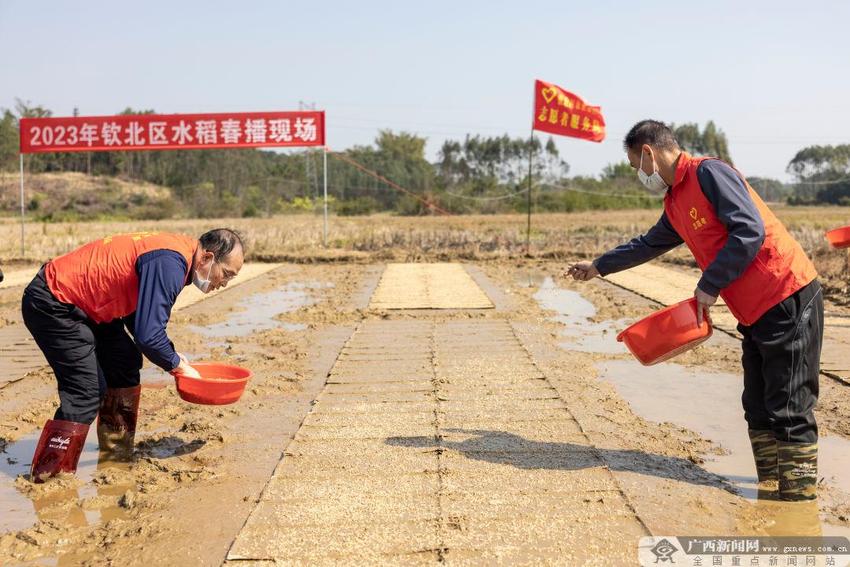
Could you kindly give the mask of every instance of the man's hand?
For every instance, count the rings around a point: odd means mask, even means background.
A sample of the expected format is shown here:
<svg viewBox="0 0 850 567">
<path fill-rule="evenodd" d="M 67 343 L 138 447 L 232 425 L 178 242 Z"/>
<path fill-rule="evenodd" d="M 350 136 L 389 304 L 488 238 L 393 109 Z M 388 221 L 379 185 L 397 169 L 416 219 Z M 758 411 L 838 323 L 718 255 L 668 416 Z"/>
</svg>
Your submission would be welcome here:
<svg viewBox="0 0 850 567">
<path fill-rule="evenodd" d="M 180 375 L 192 378 L 196 378 L 200 379 L 201 377 L 197 370 L 190 365 L 188 359 L 184 355 L 177 353 L 180 359 L 178 366 L 171 371 L 171 375 Z"/>
<path fill-rule="evenodd" d="M 711 320 L 709 310 L 717 301 L 717 296 L 713 296 L 703 291 L 698 286 L 694 291 L 694 296 L 697 302 L 697 317 L 698 325 L 702 326 L 703 318 L 711 324 Z"/>
<path fill-rule="evenodd" d="M 575 263 L 569 265 L 563 273 L 563 277 L 571 277 L 576 280 L 581 281 L 588 281 L 600 275 L 596 267 L 589 260 Z"/>
</svg>

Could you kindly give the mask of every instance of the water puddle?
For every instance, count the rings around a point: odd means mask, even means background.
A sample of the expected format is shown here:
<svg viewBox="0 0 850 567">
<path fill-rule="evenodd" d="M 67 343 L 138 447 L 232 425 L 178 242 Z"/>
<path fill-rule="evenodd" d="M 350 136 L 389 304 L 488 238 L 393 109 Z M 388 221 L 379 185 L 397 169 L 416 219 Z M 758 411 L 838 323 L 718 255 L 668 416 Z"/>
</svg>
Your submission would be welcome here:
<svg viewBox="0 0 850 567">
<path fill-rule="evenodd" d="M 703 468 L 725 478 L 736 487 L 741 495 L 765 508 L 790 508 L 786 505 L 759 500 L 755 468 L 740 399 L 742 388 L 742 377 L 733 374 L 708 372 L 671 363 L 662 363 L 648 368 L 629 360 L 614 360 L 597 363 L 600 377 L 613 385 L 636 413 L 645 419 L 656 422 L 668 422 L 690 429 L 724 449 L 725 455 L 706 455 Z M 819 438 L 818 474 L 829 485 L 850 495 L 850 440 L 835 435 Z M 849 529 L 823 525 L 823 535 L 850 535 Z M 842 533 L 826 533 L 839 529 Z M 788 521 L 787 515 L 783 512 L 783 517 Z M 797 506 L 795 514 L 801 511 Z"/>
<path fill-rule="evenodd" d="M 95 421 L 90 428 L 78 466 L 76 488 L 48 490 L 42 496 L 38 490 L 35 496 L 25 494 L 16 488 L 16 480 L 20 475 L 28 475 L 33 454 L 41 433 L 41 428 L 0 450 L 0 534 L 29 528 L 39 520 L 53 520 L 75 526 L 95 525 L 112 519 L 126 517 L 126 510 L 114 503 L 129 490 L 134 491 L 135 486 L 112 484 L 96 484 L 92 481 L 97 473 L 110 468 L 127 469 L 130 464 L 108 460 L 100 460 Z M 172 386 L 175 380 L 170 374 L 155 366 L 149 364 L 140 371 L 141 387 L 157 389 Z M 150 451 L 154 457 L 165 458 L 175 453 L 165 448 Z M 185 353 L 189 360 L 202 360 L 208 355 L 204 353 Z"/>
<path fill-rule="evenodd" d="M 543 279 L 537 292 L 534 297 L 542 309 L 558 313 L 551 319 L 564 325 L 561 334 L 566 340 L 559 345 L 565 349 L 591 353 L 618 354 L 627 352 L 626 346 L 616 341 L 618 330 L 627 327 L 627 321 L 612 321 L 596 322 L 592 320 L 596 313 L 596 308 L 578 292 L 559 288 L 551 277 L 547 276 Z"/>
<path fill-rule="evenodd" d="M 790 504 L 758 498 L 757 480 L 746 425 L 741 406 L 742 378 L 738 375 L 689 368 L 673 363 L 666 363 L 645 367 L 632 359 L 600 361 L 597 366 L 601 379 L 613 385 L 635 413 L 648 420 L 656 422 L 669 422 L 693 431 L 723 448 L 724 455 L 705 455 L 704 469 L 727 479 L 743 497 L 756 504 L 755 509 L 768 513 L 774 521 L 773 531 L 778 535 L 808 534 L 850 536 L 850 529 L 821 522 L 816 501 L 810 505 Z M 564 325 L 563 335 L 569 339 L 560 345 L 565 349 L 589 352 L 619 353 L 628 351 L 615 341 L 615 329 L 624 327 L 625 321 L 595 323 L 591 319 L 596 313 L 595 307 L 577 292 L 558 288 L 551 277 L 543 280 L 535 297 L 542 308 L 556 312 L 554 319 Z M 819 438 L 819 475 L 831 487 L 850 495 L 850 440 L 834 435 Z"/>
<path fill-rule="evenodd" d="M 40 429 L 7 446 L 0 454 L 0 534 L 27 529 L 40 520 L 50 520 L 78 527 L 94 525 L 114 519 L 126 517 L 126 510 L 118 505 L 117 499 L 133 487 L 116 485 L 97 485 L 92 482 L 97 472 L 113 467 L 126 468 L 128 464 L 109 461 L 99 461 L 96 427 L 91 426 L 79 463 L 75 487 L 56 487 L 51 490 L 36 490 L 34 496 L 27 495 L 16 487 L 16 478 L 29 473 L 31 460 L 41 433 Z"/>
<path fill-rule="evenodd" d="M 291 283 L 281 288 L 268 292 L 255 294 L 245 298 L 242 304 L 245 309 L 230 314 L 226 321 L 206 326 L 191 326 L 193 331 L 211 338 L 221 338 L 237 336 L 246 336 L 252 333 L 271 329 L 282 328 L 288 331 L 300 331 L 306 329 L 306 325 L 279 321 L 276 317 L 282 314 L 293 312 L 316 302 L 312 291 L 334 287 L 331 283 L 310 282 L 306 283 Z M 209 343 L 213 346 L 226 346 L 225 342 Z"/>
</svg>

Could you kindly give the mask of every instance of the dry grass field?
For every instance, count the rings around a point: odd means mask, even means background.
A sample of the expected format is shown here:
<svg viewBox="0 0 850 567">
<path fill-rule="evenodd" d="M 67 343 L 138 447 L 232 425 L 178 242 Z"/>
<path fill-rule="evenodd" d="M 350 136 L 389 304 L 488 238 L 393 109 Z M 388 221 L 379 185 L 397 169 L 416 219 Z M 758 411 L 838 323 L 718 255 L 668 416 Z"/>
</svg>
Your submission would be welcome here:
<svg viewBox="0 0 850 567">
<path fill-rule="evenodd" d="M 113 233 L 155 230 L 199 234 L 210 228 L 224 226 L 238 229 L 247 240 L 249 260 L 290 262 L 417 260 L 431 259 L 502 260 L 525 255 L 526 216 L 522 215 L 475 215 L 444 217 L 402 217 L 383 214 L 363 217 L 330 217 L 327 249 L 322 246 L 322 216 L 305 214 L 253 219 L 176 219 L 156 221 L 65 223 L 27 223 L 26 252 L 22 258 L 20 248 L 20 224 L 13 216 L 0 219 L 0 263 L 16 262 L 38 263 L 94 239 Z M 568 260 L 592 257 L 615 245 L 644 231 L 658 219 L 659 210 L 617 210 L 559 214 L 535 214 L 532 226 L 532 256 Z M 850 209 L 835 207 L 794 207 L 776 206 L 774 210 L 815 261 L 833 299 L 845 303 L 850 277 L 847 254 L 828 247 L 823 235 L 827 229 L 850 224 Z M 693 263 L 689 253 L 682 247 L 666 256 L 667 261 L 684 264 Z"/>
</svg>

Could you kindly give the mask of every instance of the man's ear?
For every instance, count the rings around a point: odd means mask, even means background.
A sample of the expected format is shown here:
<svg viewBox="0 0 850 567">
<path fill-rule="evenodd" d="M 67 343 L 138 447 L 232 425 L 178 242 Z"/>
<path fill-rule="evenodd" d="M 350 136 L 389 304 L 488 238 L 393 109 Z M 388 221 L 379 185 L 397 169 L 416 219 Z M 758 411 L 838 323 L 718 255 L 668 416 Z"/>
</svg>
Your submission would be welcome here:
<svg viewBox="0 0 850 567">
<path fill-rule="evenodd" d="M 210 262 L 214 257 L 214 253 L 210 251 L 204 250 L 201 255 L 201 262 L 204 263 Z"/>
</svg>

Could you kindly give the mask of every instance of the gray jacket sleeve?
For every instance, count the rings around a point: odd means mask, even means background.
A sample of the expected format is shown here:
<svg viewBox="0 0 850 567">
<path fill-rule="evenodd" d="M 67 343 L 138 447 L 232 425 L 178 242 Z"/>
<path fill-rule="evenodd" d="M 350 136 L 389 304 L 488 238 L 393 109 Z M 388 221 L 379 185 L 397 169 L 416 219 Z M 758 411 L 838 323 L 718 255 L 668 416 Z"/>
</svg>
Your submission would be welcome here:
<svg viewBox="0 0 850 567">
<path fill-rule="evenodd" d="M 712 160 L 703 161 L 697 169 L 697 176 L 704 195 L 712 205 L 719 220 L 726 227 L 728 234 L 727 242 L 704 272 L 698 283 L 698 288 L 711 295 L 716 296 L 742 274 L 751 264 L 761 247 L 766 236 L 762 218 L 742 178 L 731 166 L 719 160 Z"/>
<path fill-rule="evenodd" d="M 664 212 L 658 222 L 645 234 L 615 248 L 607 252 L 595 260 L 594 264 L 601 276 L 625 270 L 644 263 L 659 256 L 683 243 L 682 239 L 672 226 Z"/>
</svg>

